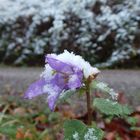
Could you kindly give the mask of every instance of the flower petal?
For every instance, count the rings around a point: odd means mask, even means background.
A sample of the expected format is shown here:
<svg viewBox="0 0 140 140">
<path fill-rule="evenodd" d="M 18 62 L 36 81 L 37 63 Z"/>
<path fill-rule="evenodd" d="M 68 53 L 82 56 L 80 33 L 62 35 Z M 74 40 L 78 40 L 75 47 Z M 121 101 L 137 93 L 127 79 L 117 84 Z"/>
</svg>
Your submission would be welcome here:
<svg viewBox="0 0 140 140">
<path fill-rule="evenodd" d="M 79 71 L 78 73 L 71 75 L 69 79 L 68 84 L 67 84 L 69 89 L 75 89 L 81 87 L 82 83 L 83 73 Z"/>
<path fill-rule="evenodd" d="M 60 73 L 56 73 L 58 74 L 55 74 L 51 81 L 51 84 L 54 85 L 55 85 L 62 89 L 66 86 L 68 77 L 67 75 Z"/>
<path fill-rule="evenodd" d="M 25 93 L 24 97 L 28 99 L 31 99 L 36 96 L 40 95 L 44 93 L 43 90 L 43 88 L 46 83 L 44 79 L 44 78 L 41 79 L 31 84 L 30 86 Z"/>
<path fill-rule="evenodd" d="M 72 74 L 73 72 L 73 65 L 65 63 L 61 61 L 54 58 L 53 59 L 53 55 L 52 57 L 49 53 L 46 57 L 46 60 L 51 67 L 58 72 L 69 74 Z"/>
<path fill-rule="evenodd" d="M 53 111 L 55 107 L 57 100 L 58 99 L 60 94 L 63 90 L 62 88 L 61 88 L 56 85 L 51 84 L 47 84 L 46 86 L 45 84 L 44 91 L 48 93 L 48 97 L 47 98 L 48 105 L 51 111 Z"/>
<path fill-rule="evenodd" d="M 61 92 L 57 92 L 57 93 L 54 94 L 56 95 L 52 95 L 48 96 L 47 101 L 48 101 L 48 105 L 51 111 L 55 111 L 54 110 L 57 100 L 58 99 Z"/>
</svg>

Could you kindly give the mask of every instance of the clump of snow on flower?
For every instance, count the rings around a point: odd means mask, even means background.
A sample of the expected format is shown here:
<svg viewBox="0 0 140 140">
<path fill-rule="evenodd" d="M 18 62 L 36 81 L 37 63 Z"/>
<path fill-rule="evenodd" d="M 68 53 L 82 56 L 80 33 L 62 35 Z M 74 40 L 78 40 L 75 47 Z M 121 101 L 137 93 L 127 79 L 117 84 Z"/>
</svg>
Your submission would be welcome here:
<svg viewBox="0 0 140 140">
<path fill-rule="evenodd" d="M 98 140 L 98 139 L 95 135 L 95 130 L 93 128 L 89 128 L 87 132 L 84 136 L 84 140 Z"/>
<path fill-rule="evenodd" d="M 89 63 L 90 62 L 85 61 L 80 55 L 75 55 L 72 51 L 71 53 L 66 50 L 64 50 L 64 52 L 58 55 L 54 54 L 51 54 L 52 57 L 63 62 L 68 63 L 66 64 L 71 64 L 77 67 L 83 71 L 84 75 L 85 78 L 89 78 L 88 77 L 93 75 L 94 76 L 98 74 L 99 74 L 100 71 L 96 68 L 91 66 Z M 71 80 L 73 80 L 74 77 L 73 76 Z M 48 67 L 48 64 L 45 66 Z M 48 73 L 48 71 L 44 72 L 47 73 Z"/>
<path fill-rule="evenodd" d="M 41 77 L 44 77 L 46 79 L 44 80 L 50 81 L 52 77 L 53 73 L 53 69 L 48 65 L 50 64 L 46 64 L 45 67 L 44 71 L 41 75 Z"/>
</svg>

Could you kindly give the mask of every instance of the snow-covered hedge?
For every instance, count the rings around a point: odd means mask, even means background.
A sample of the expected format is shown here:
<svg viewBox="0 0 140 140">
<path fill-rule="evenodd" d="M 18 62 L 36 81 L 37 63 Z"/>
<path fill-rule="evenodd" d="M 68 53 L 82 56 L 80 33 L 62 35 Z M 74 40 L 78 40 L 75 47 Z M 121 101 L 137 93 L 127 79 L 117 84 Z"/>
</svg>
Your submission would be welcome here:
<svg viewBox="0 0 140 140">
<path fill-rule="evenodd" d="M 24 63 L 29 64 L 40 64 L 42 60 L 45 53 L 52 52 L 60 52 L 64 49 L 72 50 L 84 56 L 88 60 L 92 63 L 96 64 L 99 66 L 111 66 L 117 63 L 128 61 L 130 59 L 137 58 L 140 54 L 140 50 L 134 47 L 135 38 L 139 28 L 140 12 L 140 0 L 73 0 L 0 0 L 0 61 L 5 63 L 22 64 Z"/>
</svg>

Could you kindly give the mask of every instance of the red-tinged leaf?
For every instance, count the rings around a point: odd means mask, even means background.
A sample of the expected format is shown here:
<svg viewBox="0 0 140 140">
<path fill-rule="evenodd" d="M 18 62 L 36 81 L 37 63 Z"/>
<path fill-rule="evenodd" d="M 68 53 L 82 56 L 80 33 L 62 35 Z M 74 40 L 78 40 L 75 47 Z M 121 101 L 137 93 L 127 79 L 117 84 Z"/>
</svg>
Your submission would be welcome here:
<svg viewBox="0 0 140 140">
<path fill-rule="evenodd" d="M 137 138 L 140 140 L 140 130 L 131 130 L 131 125 L 128 124 L 125 120 L 121 119 L 114 119 L 109 123 L 105 123 L 105 128 L 106 126 L 105 131 L 114 132 L 115 130 L 117 134 L 118 133 L 120 137 L 124 140 L 135 140 L 135 139 L 137 140 Z"/>
<path fill-rule="evenodd" d="M 110 122 L 112 123 L 107 123 L 105 124 L 107 132 L 108 131 L 117 131 L 120 135 L 124 135 L 125 133 L 129 133 L 129 131 L 130 125 L 126 123 L 126 122 L 121 119 L 114 119 Z"/>
<path fill-rule="evenodd" d="M 140 130 L 133 130 L 130 132 L 132 136 L 137 137 L 140 139 Z"/>
</svg>

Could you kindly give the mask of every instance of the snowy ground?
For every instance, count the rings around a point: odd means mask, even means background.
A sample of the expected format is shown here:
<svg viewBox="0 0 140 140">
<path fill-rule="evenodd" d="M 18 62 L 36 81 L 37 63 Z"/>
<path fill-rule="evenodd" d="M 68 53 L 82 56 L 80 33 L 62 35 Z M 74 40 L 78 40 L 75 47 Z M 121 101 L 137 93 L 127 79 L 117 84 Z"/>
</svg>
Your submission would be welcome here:
<svg viewBox="0 0 140 140">
<path fill-rule="evenodd" d="M 126 93 L 129 97 L 130 102 L 133 104 L 139 104 L 140 100 L 140 70 L 102 70 L 102 71 L 99 77 L 98 78 L 103 81 L 108 83 L 117 91 Z M 14 94 L 23 93 L 30 83 L 39 78 L 41 71 L 43 71 L 43 68 L 18 68 L 4 67 L 0 67 L 0 94 L 4 94 L 9 92 Z"/>
</svg>

